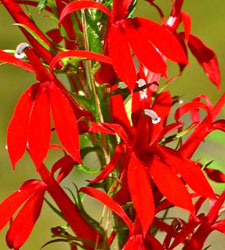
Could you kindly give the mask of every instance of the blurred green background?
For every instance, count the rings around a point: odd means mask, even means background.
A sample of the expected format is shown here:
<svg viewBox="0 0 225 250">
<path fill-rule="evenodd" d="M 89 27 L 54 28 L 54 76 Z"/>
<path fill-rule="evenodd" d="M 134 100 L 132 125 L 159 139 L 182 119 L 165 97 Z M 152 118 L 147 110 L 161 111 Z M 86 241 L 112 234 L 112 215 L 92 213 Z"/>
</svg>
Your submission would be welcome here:
<svg viewBox="0 0 225 250">
<path fill-rule="evenodd" d="M 184 4 L 183 10 L 192 15 L 192 33 L 197 35 L 210 47 L 216 52 L 219 61 L 222 77 L 222 91 L 219 93 L 213 84 L 208 80 L 203 71 L 194 58 L 190 56 L 191 65 L 187 67 L 182 76 L 170 88 L 173 95 L 182 95 L 184 101 L 189 101 L 197 95 L 202 94 L 208 95 L 214 103 L 216 102 L 225 90 L 225 2 L 221 0 L 186 0 Z M 0 202 L 18 188 L 23 181 L 34 178 L 38 178 L 34 165 L 27 155 L 19 162 L 13 173 L 5 147 L 6 143 L 6 132 L 8 124 L 18 99 L 25 89 L 35 82 L 35 79 L 31 73 L 24 72 L 16 67 L 9 65 L 1 65 L 0 68 Z M 40 218 L 27 242 L 22 248 L 24 250 L 33 250 L 40 249 L 41 246 L 50 239 L 51 234 L 49 228 L 59 225 L 64 225 L 62 221 L 50 211 L 45 203 Z M 220 132 L 215 132 L 206 138 L 207 143 L 203 143 L 195 155 L 194 159 L 202 158 L 202 161 L 215 160 L 212 166 L 216 168 L 224 169 L 225 155 L 225 135 Z M 0 4 L 0 49 L 15 49 L 18 44 L 26 40 L 18 28 L 12 25 L 14 22 L 4 8 Z M 28 8 L 36 22 L 44 31 L 57 25 L 54 21 L 46 18 L 46 11 L 39 16 L 37 8 Z M 142 0 L 139 1 L 135 15 L 145 16 L 160 21 L 154 8 Z M 208 243 L 214 245 L 209 249 L 216 250 L 220 250 L 225 249 L 225 236 L 214 231 L 209 238 Z M 72 180 L 80 186 L 85 178 L 77 170 L 74 170 L 72 176 L 62 185 L 71 187 Z M 103 207 L 97 202 L 90 201 L 86 205 L 87 209 L 99 219 Z M 6 250 L 8 249 L 4 238 L 8 227 L 0 232 L 0 250 Z M 66 250 L 70 248 L 64 243 L 59 243 L 45 248 L 49 250 Z M 158 0 L 157 2 L 163 9 L 168 16 L 170 9 L 169 0 Z M 55 159 L 59 157 L 58 152 L 53 150 L 46 161 L 47 166 L 51 166 Z M 219 194 L 224 189 L 224 185 L 214 185 L 215 189 Z M 95 161 L 88 159 L 85 164 L 93 167 Z M 170 77 L 179 69 L 173 66 Z M 171 212 L 171 216 L 181 212 L 176 210 Z M 220 114 L 220 118 L 224 118 L 225 110 Z"/>
</svg>

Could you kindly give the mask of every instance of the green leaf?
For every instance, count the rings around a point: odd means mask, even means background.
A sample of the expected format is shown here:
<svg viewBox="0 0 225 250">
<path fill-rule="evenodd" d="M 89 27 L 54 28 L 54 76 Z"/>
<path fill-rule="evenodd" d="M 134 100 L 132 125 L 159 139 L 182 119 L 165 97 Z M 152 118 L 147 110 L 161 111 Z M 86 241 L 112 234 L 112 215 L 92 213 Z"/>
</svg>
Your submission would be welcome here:
<svg viewBox="0 0 225 250">
<path fill-rule="evenodd" d="M 62 242 L 67 242 L 68 244 L 68 240 L 66 239 L 53 239 L 55 240 L 51 240 L 44 244 L 41 248 L 42 249 L 49 245 L 53 243 Z"/>
<path fill-rule="evenodd" d="M 45 198 L 44 199 L 44 200 L 54 213 L 55 213 L 64 220 L 66 221 L 61 212 L 56 208 Z"/>
<path fill-rule="evenodd" d="M 55 54 L 56 54 L 56 51 L 43 40 L 34 32 L 28 27 L 27 26 L 23 24 L 15 23 L 14 25 L 24 28 L 36 41 L 40 43 L 40 45 L 44 47 L 47 50 Z M 62 51 L 66 51 L 66 49 L 65 49 L 60 46 L 54 45 L 56 46 Z"/>
<path fill-rule="evenodd" d="M 128 17 L 131 17 L 134 12 L 136 8 L 137 2 L 137 0 L 134 0 L 129 9 L 129 12 Z"/>
<path fill-rule="evenodd" d="M 159 145 L 164 145 L 171 142 L 179 139 L 186 135 L 187 133 L 191 132 L 191 131 L 196 125 L 196 123 L 191 124 L 188 128 L 187 128 L 183 131 L 174 135 L 169 136 L 162 139 L 161 140 L 159 143 Z"/>
<path fill-rule="evenodd" d="M 37 7 L 40 12 L 45 8 L 47 4 L 47 0 L 40 0 L 37 6 Z"/>
<path fill-rule="evenodd" d="M 89 168 L 86 166 L 80 164 L 79 163 L 76 167 L 82 172 L 89 174 L 96 174 L 100 173 L 100 170 L 96 169 L 98 170 L 93 170 Z"/>
<path fill-rule="evenodd" d="M 102 46 L 99 33 L 99 28 L 95 19 L 95 15 L 93 14 L 93 10 L 92 12 L 91 10 L 92 14 L 86 11 L 86 21 L 87 31 L 89 47 L 90 51 L 92 51 L 98 53 L 102 53 Z"/>
</svg>

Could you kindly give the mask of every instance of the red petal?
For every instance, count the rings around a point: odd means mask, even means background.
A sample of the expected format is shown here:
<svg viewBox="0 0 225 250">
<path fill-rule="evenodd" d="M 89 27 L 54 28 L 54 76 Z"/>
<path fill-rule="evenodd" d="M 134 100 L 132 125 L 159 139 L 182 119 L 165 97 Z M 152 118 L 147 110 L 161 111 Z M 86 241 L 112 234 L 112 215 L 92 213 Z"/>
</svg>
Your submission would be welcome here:
<svg viewBox="0 0 225 250">
<path fill-rule="evenodd" d="M 27 143 L 28 132 L 28 128 L 30 115 L 32 109 L 33 101 L 31 97 L 32 87 L 28 89 L 27 89 L 20 98 L 17 104 L 13 115 L 8 127 L 7 134 L 7 144 L 9 156 L 13 167 L 14 169 L 17 162 L 18 162 L 25 152 Z"/>
<path fill-rule="evenodd" d="M 32 72 L 34 72 L 33 67 L 29 64 L 21 60 L 16 58 L 16 57 L 1 50 L 0 51 L 0 61 L 4 61 L 3 62 L 18 66 L 19 67 L 25 70 Z"/>
<path fill-rule="evenodd" d="M 213 169 L 205 168 L 204 170 L 209 178 L 214 181 L 218 183 L 225 183 L 225 173 L 224 175 L 221 171 Z"/>
<path fill-rule="evenodd" d="M 191 31 L 191 16 L 188 14 L 182 11 L 181 12 L 181 16 L 184 28 L 185 36 L 186 41 L 188 42 Z"/>
<path fill-rule="evenodd" d="M 167 77 L 166 68 L 167 68 L 166 64 L 163 60 L 162 57 L 156 50 L 151 43 L 148 42 L 146 38 L 143 34 L 145 30 L 143 32 L 142 29 L 144 28 L 140 27 L 136 28 L 137 19 L 128 19 L 128 21 L 126 21 L 126 26 L 125 33 L 131 47 L 135 55 L 141 63 L 151 71 L 157 73 L 159 73 L 166 77 Z"/>
<path fill-rule="evenodd" d="M 120 95 L 115 95 L 110 98 L 111 109 L 112 115 L 112 119 L 113 123 L 117 123 L 121 125 L 126 129 L 126 130 L 128 134 L 131 130 L 131 126 L 130 123 L 125 107 L 122 96 Z M 117 88 L 116 84 L 115 86 L 112 87 L 111 90 L 116 90 Z"/>
<path fill-rule="evenodd" d="M 223 233 L 224 235 L 225 233 L 225 219 L 222 220 L 214 224 L 212 227 L 214 230 L 217 230 Z"/>
<path fill-rule="evenodd" d="M 213 129 L 217 129 L 222 131 L 225 132 L 225 120 L 217 120 L 217 121 L 213 123 Z"/>
<path fill-rule="evenodd" d="M 220 71 L 216 55 L 212 49 L 211 49 L 205 44 L 196 36 L 192 35 L 191 34 L 188 43 L 188 45 L 193 55 L 195 56 L 199 63 L 203 68 L 206 73 L 208 78 L 217 86 L 218 90 L 220 90 L 220 84 L 221 80 Z"/>
<path fill-rule="evenodd" d="M 180 148 L 179 151 L 183 156 L 190 158 L 193 154 L 197 148 L 204 139 L 209 133 L 213 131 L 212 121 L 215 120 L 219 113 L 223 107 L 225 103 L 225 92 L 222 96 L 211 111 L 210 113 L 210 117 L 209 114 L 199 125 L 191 135 Z"/>
<path fill-rule="evenodd" d="M 162 158 L 163 157 L 165 162 L 173 167 L 177 172 L 181 174 L 182 177 L 189 186 L 196 192 L 204 197 L 208 197 L 212 199 L 215 199 L 215 195 L 212 189 L 202 171 L 199 165 L 192 161 L 185 158 L 180 154 L 176 151 L 172 149 L 164 147 L 157 147 L 162 154 Z"/>
<path fill-rule="evenodd" d="M 110 161 L 96 178 L 89 183 L 95 183 L 105 179 L 117 166 L 119 163 L 123 155 L 124 151 L 123 146 L 120 144 L 116 146 L 114 153 Z"/>
<path fill-rule="evenodd" d="M 147 235 L 144 242 L 145 244 L 145 246 L 147 246 L 146 250 L 161 250 L 165 249 L 163 247 L 157 239 L 152 236 L 148 235 Z"/>
<path fill-rule="evenodd" d="M 59 29 L 53 29 L 49 30 L 47 33 L 46 31 L 46 35 L 47 35 L 56 43 L 60 43 L 63 39 L 63 37 L 62 37 Z"/>
<path fill-rule="evenodd" d="M 65 177 L 69 175 L 69 174 L 72 170 L 75 165 L 75 163 L 73 159 L 68 155 L 66 155 L 63 157 L 54 164 L 51 171 L 52 176 L 58 169 L 60 169 L 60 171 L 57 178 L 57 182 L 60 183 Z"/>
<path fill-rule="evenodd" d="M 125 19 L 127 16 L 129 11 L 129 7 L 130 7 L 133 1 L 134 0 L 122 0 L 124 1 L 118 0 L 114 0 L 113 2 L 112 17 L 112 21 L 114 24 L 117 20 L 118 21 L 122 19 Z"/>
<path fill-rule="evenodd" d="M 113 64 L 112 63 L 111 59 L 107 56 L 93 52 L 81 50 L 69 50 L 71 51 L 62 52 L 58 54 L 58 55 L 54 57 L 49 66 L 49 69 L 52 74 L 53 72 L 53 70 L 57 63 L 64 58 L 69 57 L 77 57 L 86 59 L 99 61 L 102 62 L 109 64 Z"/>
<path fill-rule="evenodd" d="M 111 210 L 119 216 L 127 225 L 130 231 L 132 231 L 132 223 L 130 219 L 125 212 L 118 203 L 117 203 L 109 196 L 105 193 L 97 189 L 90 187 L 84 187 L 79 190 L 95 198 L 101 202 L 105 205 Z"/>
<path fill-rule="evenodd" d="M 131 236 L 128 240 L 124 246 L 122 250 L 145 250 L 145 247 L 143 241 L 143 236 L 141 235 L 133 235 L 135 236 Z"/>
<path fill-rule="evenodd" d="M 151 144 L 155 143 L 156 140 L 160 140 L 161 139 L 160 132 L 162 132 L 166 122 L 166 120 L 171 110 L 173 100 L 171 94 L 168 92 L 164 92 L 159 95 L 156 98 L 152 108 L 157 114 L 160 118 L 161 119 L 159 123 L 155 124 L 152 124 L 151 129 Z"/>
<path fill-rule="evenodd" d="M 29 151 L 30 155 L 36 166 L 37 170 L 38 170 L 46 156 L 49 148 L 51 132 L 50 108 L 50 106 L 49 95 L 47 87 L 45 84 L 40 84 L 39 88 L 39 92 L 36 97 L 34 101 L 34 103 L 30 119 L 28 135 Z"/>
<path fill-rule="evenodd" d="M 139 17 L 134 19 L 133 19 L 136 24 L 138 31 L 140 31 L 145 38 L 145 39 L 150 41 L 159 51 L 169 59 L 175 62 L 178 62 L 187 64 L 188 62 L 185 52 L 180 43 L 173 33 L 168 29 L 161 25 L 148 19 Z"/>
<path fill-rule="evenodd" d="M 106 14 L 109 18 L 111 15 L 111 13 L 109 9 L 104 5 L 103 4 L 92 1 L 86 1 L 88 0 L 84 1 L 75 1 L 68 4 L 66 6 L 62 11 L 60 17 L 58 25 L 59 27 L 65 17 L 73 12 L 83 9 L 94 8 L 99 10 Z"/>
<path fill-rule="evenodd" d="M 118 124 L 108 123 L 103 123 L 97 122 L 99 123 L 91 122 L 91 126 L 90 127 L 89 132 L 99 132 L 113 135 L 117 134 L 125 143 L 127 143 L 129 138 L 128 137 L 125 131 L 122 126 Z"/>
<path fill-rule="evenodd" d="M 81 163 L 80 153 L 79 138 L 79 134 L 77 125 L 77 121 L 72 108 L 68 100 L 65 96 L 57 86 L 53 84 L 50 89 L 50 100 L 53 119 L 56 131 L 59 138 L 62 144 L 72 157 L 75 161 Z"/>
<path fill-rule="evenodd" d="M 115 70 L 118 76 L 121 80 L 125 82 L 125 83 L 131 91 L 133 90 L 136 83 L 137 78 L 136 77 L 136 71 L 131 52 L 129 47 L 124 33 L 121 26 L 113 24 L 111 27 L 109 34 L 109 54 L 112 59 L 112 62 Z"/>
<path fill-rule="evenodd" d="M 203 103 L 196 100 L 195 101 L 189 102 L 182 105 L 176 110 L 175 115 L 174 115 L 177 122 L 179 122 L 179 119 L 185 114 L 189 112 L 190 112 L 192 120 L 192 122 L 200 122 L 200 117 L 199 110 L 200 108 L 206 110 L 208 113 L 209 111 L 209 109 L 207 105 Z"/>
<path fill-rule="evenodd" d="M 160 191 L 170 202 L 176 206 L 180 207 L 189 211 L 194 214 L 194 208 L 192 202 L 191 197 L 186 188 L 184 184 L 169 167 L 158 159 L 154 158 L 150 164 L 149 167 L 149 172 L 153 180 L 158 187 Z"/>
<path fill-rule="evenodd" d="M 144 165 L 141 163 L 134 153 L 132 153 L 131 156 L 130 162 L 128 168 L 128 184 L 130 192 L 131 197 L 139 219 L 142 226 L 142 228 L 144 236 L 146 235 L 151 224 L 154 216 L 154 203 L 150 182 L 149 177 Z"/>
<path fill-rule="evenodd" d="M 38 218 L 42 207 L 45 190 L 42 189 L 37 193 L 30 198 L 23 207 L 18 214 L 13 222 L 11 223 L 10 228 L 8 232 L 6 237 L 7 243 L 10 248 L 18 249 L 25 243 L 31 232 L 34 226 L 34 225 Z"/>
<path fill-rule="evenodd" d="M 218 199 L 210 210 L 207 217 L 208 217 L 208 222 L 211 224 L 215 223 L 215 222 L 217 219 L 219 215 L 219 212 L 223 205 L 224 205 L 225 197 L 225 190 L 219 197 L 219 199 Z"/>
<path fill-rule="evenodd" d="M 20 206 L 32 195 L 44 184 L 41 181 L 37 180 L 30 180 L 28 181 L 27 181 L 20 186 L 19 190 L 13 193 L 4 200 L 0 205 L 0 215 L 1 213 L 0 220 L 0 230 L 2 230 L 2 229 L 12 217 L 13 215 Z"/>
</svg>

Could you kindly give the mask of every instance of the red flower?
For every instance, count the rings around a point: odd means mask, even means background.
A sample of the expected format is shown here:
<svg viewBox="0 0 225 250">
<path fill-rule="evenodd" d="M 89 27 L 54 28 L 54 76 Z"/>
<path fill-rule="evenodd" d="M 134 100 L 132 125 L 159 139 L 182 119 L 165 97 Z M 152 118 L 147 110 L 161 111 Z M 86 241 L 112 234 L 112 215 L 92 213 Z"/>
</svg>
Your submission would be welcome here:
<svg viewBox="0 0 225 250">
<path fill-rule="evenodd" d="M 15 0 L 1 0 L 2 3 L 16 22 L 26 27 L 36 34 L 44 43 L 52 49 L 56 51 L 57 51 L 56 47 L 50 42 L 34 23 L 30 18 L 23 10 Z M 38 56 L 40 56 L 46 63 L 50 62 L 54 55 L 52 54 L 39 43 L 26 29 L 21 27 L 21 29 L 24 34 L 30 43 L 33 47 Z"/>
<path fill-rule="evenodd" d="M 132 49 L 137 59 L 151 71 L 162 74 L 162 75 L 166 76 L 166 64 L 164 61 L 164 56 L 173 61 L 187 64 L 188 62 L 184 50 L 175 36 L 166 28 L 150 20 L 143 18 L 133 18 L 126 19 L 130 5 L 133 1 L 127 0 L 121 5 L 121 1 L 114 1 L 113 6 L 112 15 L 104 5 L 90 1 L 85 1 L 73 2 L 67 5 L 63 10 L 61 14 L 59 24 L 61 23 L 66 16 L 75 11 L 85 8 L 96 8 L 102 11 L 109 16 L 109 30 L 107 31 L 105 49 L 109 54 L 112 59 L 113 66 L 119 78 L 126 83 L 131 92 L 134 89 L 137 79 L 135 67 L 130 49 Z"/>
<path fill-rule="evenodd" d="M 29 180 L 22 184 L 18 191 L 17 191 L 12 194 L 7 198 L 0 204 L 0 211 L 1 215 L 0 222 L 0 231 L 6 224 L 6 223 L 10 222 L 10 227 L 6 237 L 9 248 L 19 249 L 26 241 L 30 234 L 33 228 L 35 223 L 39 217 L 42 206 L 45 190 L 46 192 L 46 185 L 42 182 L 38 180 Z M 16 211 L 23 205 L 19 212 L 16 216 L 14 220 L 12 220 L 13 215 L 17 212 Z"/>
<path fill-rule="evenodd" d="M 48 152 L 50 142 L 51 128 L 50 111 L 51 111 L 55 127 L 55 129 L 62 144 L 73 158 L 76 162 L 81 162 L 80 155 L 78 131 L 76 118 L 69 102 L 60 89 L 52 82 L 45 82 L 36 84 L 29 88 L 21 97 L 17 105 L 9 125 L 7 135 L 7 145 L 9 154 L 13 167 L 23 155 L 26 149 L 27 148 L 38 170 Z"/>
<path fill-rule="evenodd" d="M 183 156 L 174 150 L 166 147 L 157 145 L 162 138 L 161 136 L 170 131 L 165 125 L 172 103 L 172 99 L 168 92 L 163 93 L 158 96 L 153 104 L 150 104 L 150 99 L 146 92 L 142 91 L 133 95 L 134 103 L 138 102 L 140 106 L 134 105 L 132 117 L 135 126 L 127 134 L 124 128 L 120 124 L 98 123 L 92 123 L 90 132 L 99 132 L 111 134 L 117 134 L 121 137 L 121 142 L 116 148 L 111 161 L 92 183 L 99 182 L 108 176 L 108 174 L 114 170 L 124 155 L 120 172 L 120 176 L 122 183 L 122 187 L 114 198 L 119 204 L 123 204 L 127 202 L 131 199 L 132 200 L 142 227 L 143 234 L 146 235 L 147 232 L 154 216 L 154 204 L 150 182 L 152 180 L 158 188 L 159 191 L 173 204 L 194 213 L 194 209 L 190 195 L 182 181 L 176 174 L 180 174 L 182 178 L 197 194 L 214 199 L 215 195 L 207 181 L 203 173 L 198 165 Z M 170 128 L 177 128 L 177 125 Z M 159 113 L 161 117 L 157 117 Z"/>
<path fill-rule="evenodd" d="M 52 114 L 53 120 L 56 132 L 62 144 L 76 162 L 80 162 L 79 134 L 77 125 L 77 121 L 72 107 L 68 99 L 62 91 L 56 85 L 53 77 L 45 69 L 35 54 L 32 49 L 28 49 L 25 43 L 25 51 L 31 63 L 34 67 L 37 78 L 40 82 L 30 87 L 21 97 L 16 107 L 8 128 L 7 137 L 7 145 L 9 154 L 13 167 L 23 155 L 27 147 L 38 170 L 47 154 L 50 145 L 51 125 L 50 111 Z"/>
</svg>

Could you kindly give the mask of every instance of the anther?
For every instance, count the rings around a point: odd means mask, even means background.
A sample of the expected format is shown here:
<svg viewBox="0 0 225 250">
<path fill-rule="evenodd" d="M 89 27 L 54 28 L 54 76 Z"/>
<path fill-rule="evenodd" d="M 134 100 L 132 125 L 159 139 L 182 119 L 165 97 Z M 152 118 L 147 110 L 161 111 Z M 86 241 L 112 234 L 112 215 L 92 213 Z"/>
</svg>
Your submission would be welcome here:
<svg viewBox="0 0 225 250">
<path fill-rule="evenodd" d="M 146 86 L 146 81 L 145 80 L 141 78 L 142 79 L 140 79 L 137 81 L 135 82 L 137 83 L 139 88 Z M 140 98 L 143 99 L 147 98 L 147 90 L 145 89 L 143 90 L 141 90 L 140 93 Z"/>
<path fill-rule="evenodd" d="M 31 46 L 27 43 L 21 43 L 16 47 L 16 51 L 14 55 L 14 56 L 19 59 L 23 59 L 25 57 L 24 50 L 30 47 Z"/>
<path fill-rule="evenodd" d="M 144 109 L 144 115 L 145 115 L 151 118 L 152 119 L 152 123 L 155 124 L 159 123 L 161 120 L 161 119 L 154 110 L 148 109 Z"/>
</svg>

